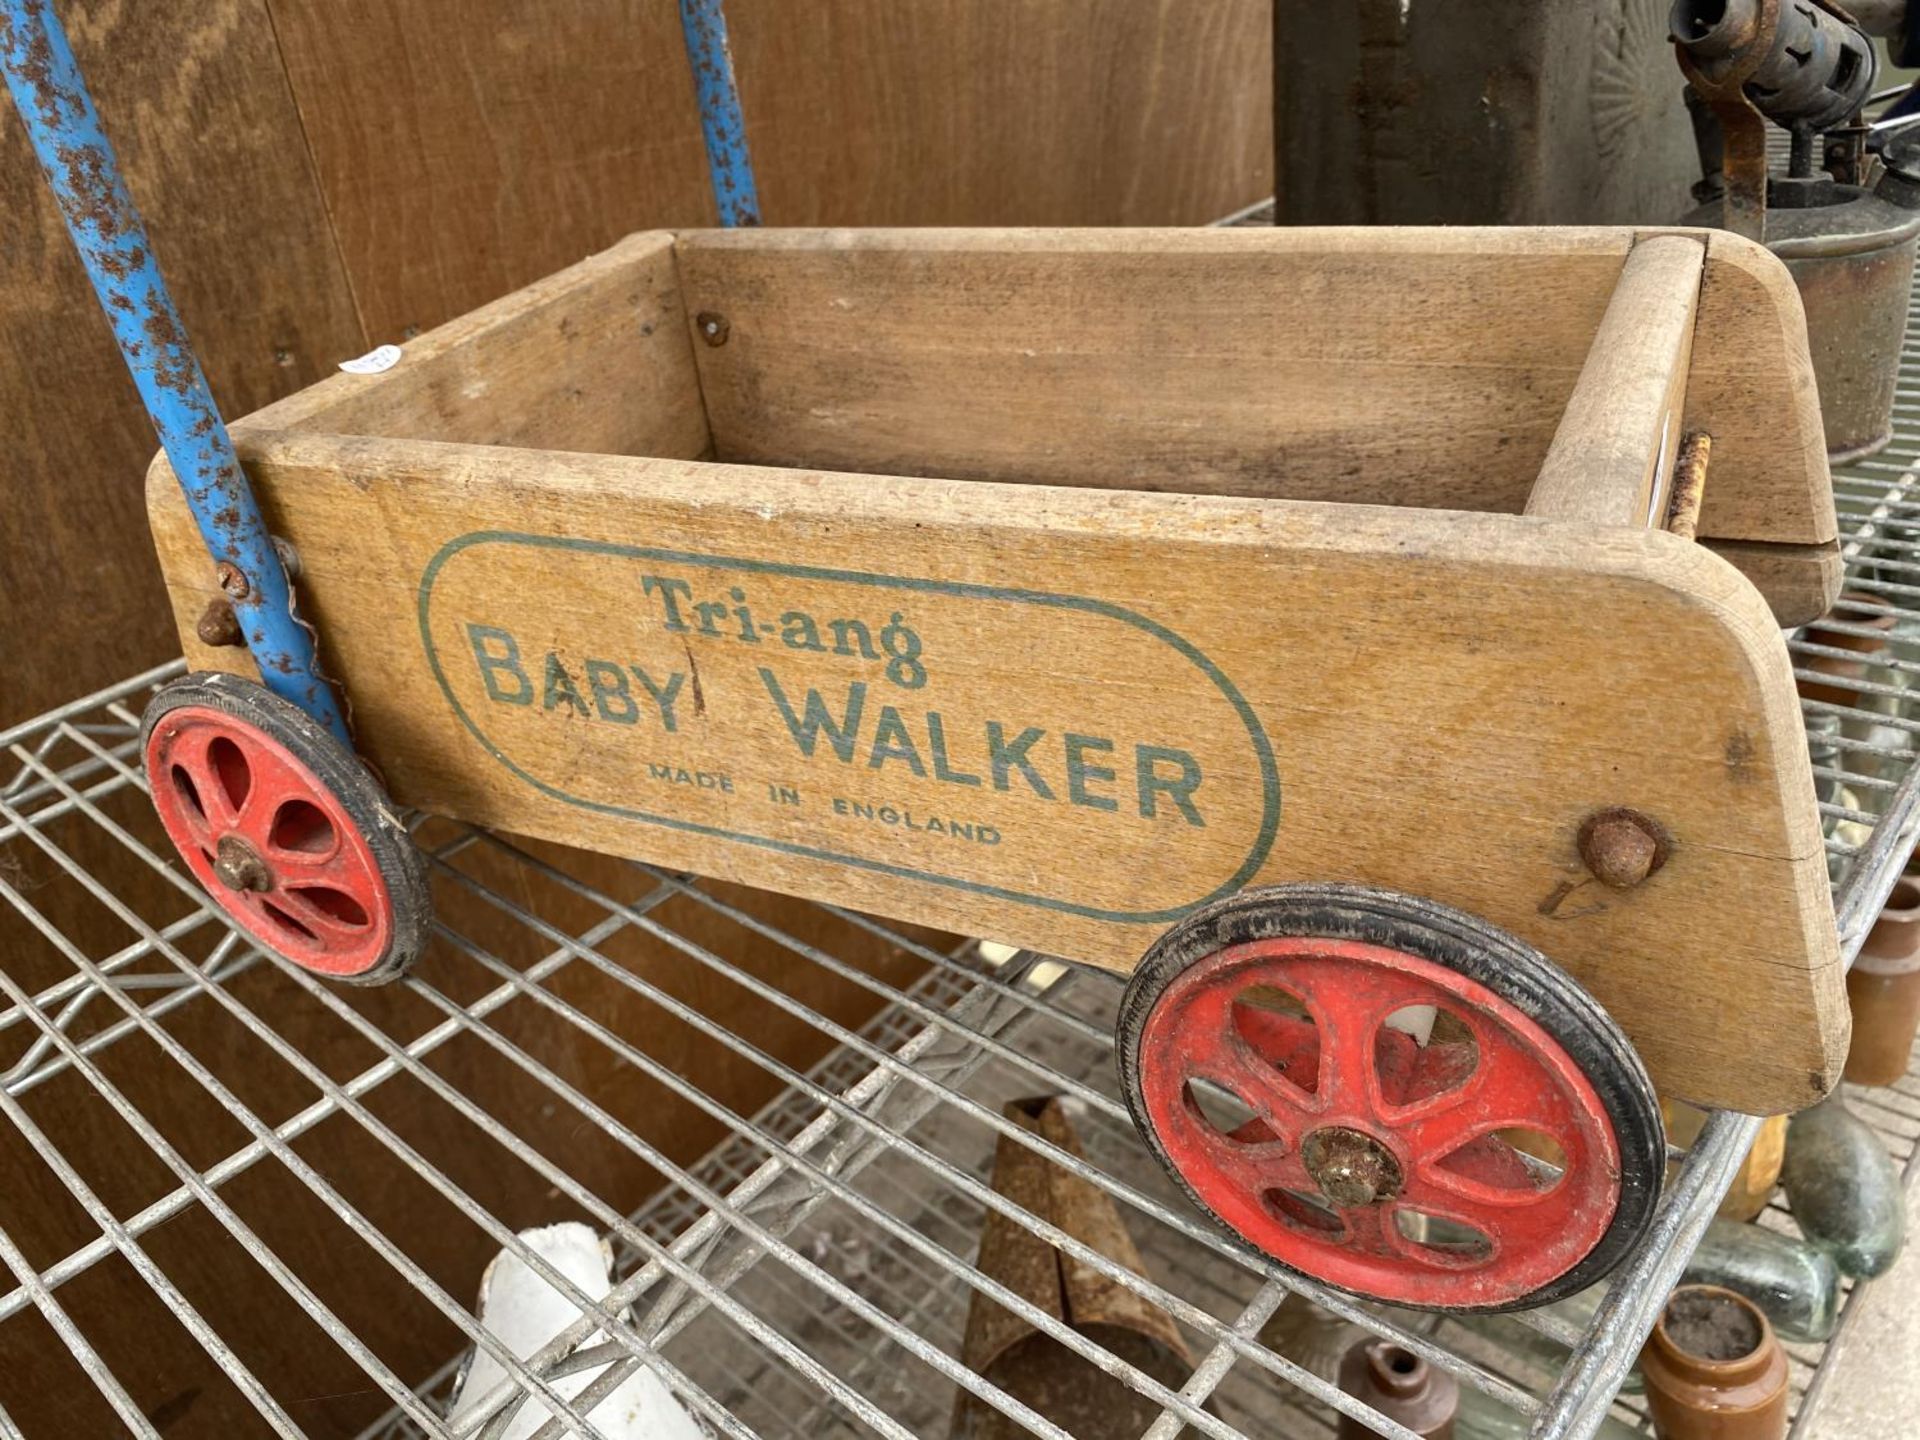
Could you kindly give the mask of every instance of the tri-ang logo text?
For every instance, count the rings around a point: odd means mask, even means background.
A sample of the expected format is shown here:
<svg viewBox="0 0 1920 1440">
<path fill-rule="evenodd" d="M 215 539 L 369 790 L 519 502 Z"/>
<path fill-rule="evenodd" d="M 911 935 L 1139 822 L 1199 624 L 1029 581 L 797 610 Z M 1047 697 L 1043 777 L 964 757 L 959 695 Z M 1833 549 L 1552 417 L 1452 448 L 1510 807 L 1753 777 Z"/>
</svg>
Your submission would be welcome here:
<svg viewBox="0 0 1920 1440">
<path fill-rule="evenodd" d="M 421 580 L 419 621 L 429 664 L 460 720 L 495 759 L 546 796 L 608 815 L 1106 918 L 1153 921 L 1180 914 L 1251 875 L 1269 851 L 1278 818 L 1280 788 L 1270 745 L 1252 709 L 1207 657 L 1172 630 L 1122 605 L 1046 592 L 827 569 L 565 538 L 482 532 L 444 546 Z M 1103 864 L 1080 879 L 1059 863 L 1064 825 L 1081 827 Z M 1040 875 L 1056 888 L 1097 894 L 1040 893 Z"/>
</svg>

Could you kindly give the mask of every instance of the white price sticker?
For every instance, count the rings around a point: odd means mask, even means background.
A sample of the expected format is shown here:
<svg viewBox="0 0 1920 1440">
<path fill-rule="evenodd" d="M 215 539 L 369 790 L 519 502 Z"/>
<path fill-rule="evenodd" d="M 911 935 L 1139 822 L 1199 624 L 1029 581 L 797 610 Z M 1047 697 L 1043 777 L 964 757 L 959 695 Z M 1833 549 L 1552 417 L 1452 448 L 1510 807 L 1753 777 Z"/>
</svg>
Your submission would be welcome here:
<svg viewBox="0 0 1920 1440">
<path fill-rule="evenodd" d="M 402 348 L 392 344 L 384 344 L 360 357 L 339 363 L 338 369 L 351 374 L 366 375 L 383 373 L 397 364 L 402 357 Z"/>
</svg>

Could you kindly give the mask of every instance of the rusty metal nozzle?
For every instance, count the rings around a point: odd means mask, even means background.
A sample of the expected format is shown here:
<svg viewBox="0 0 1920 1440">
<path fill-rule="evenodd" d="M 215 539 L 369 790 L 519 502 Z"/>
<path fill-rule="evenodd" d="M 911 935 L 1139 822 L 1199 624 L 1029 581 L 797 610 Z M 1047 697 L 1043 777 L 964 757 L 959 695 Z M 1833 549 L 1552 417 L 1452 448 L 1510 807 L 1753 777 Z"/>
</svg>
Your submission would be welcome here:
<svg viewBox="0 0 1920 1440">
<path fill-rule="evenodd" d="M 1869 41 L 1858 28 L 1817 5 L 1780 5 L 1776 24 L 1768 34 L 1759 0 L 1674 0 L 1668 23 L 1672 39 L 1707 75 L 1744 75 L 1743 93 L 1762 114 L 1779 125 L 1824 130 L 1847 123 L 1858 113 L 1871 92 L 1876 71 L 1876 55 Z"/>
</svg>

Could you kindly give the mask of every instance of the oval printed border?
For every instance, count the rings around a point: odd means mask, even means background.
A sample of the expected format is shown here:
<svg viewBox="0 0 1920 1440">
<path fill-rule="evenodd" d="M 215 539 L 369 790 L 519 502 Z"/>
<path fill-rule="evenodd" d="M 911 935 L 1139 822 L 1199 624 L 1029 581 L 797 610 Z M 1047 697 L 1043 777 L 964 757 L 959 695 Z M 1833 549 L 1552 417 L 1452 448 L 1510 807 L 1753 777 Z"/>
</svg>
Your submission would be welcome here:
<svg viewBox="0 0 1920 1440">
<path fill-rule="evenodd" d="M 1050 592 L 779 563 L 606 542 L 505 531 L 477 531 L 449 540 L 426 566 L 419 584 L 417 614 L 423 649 L 437 684 L 460 722 L 503 767 L 543 794 L 576 807 L 623 818 L 997 898 L 1087 918 L 1124 923 L 1170 923 L 1213 901 L 1243 888 L 1265 861 L 1277 831 L 1280 814 L 1280 783 L 1272 746 L 1254 710 L 1218 666 L 1193 644 L 1159 622 L 1112 602 Z M 1240 717 L 1259 765 L 1262 789 L 1262 820 L 1251 849 L 1234 875 L 1207 894 L 1181 906 L 1149 911 L 1116 911 L 786 841 L 579 797 L 537 778 L 497 747 L 457 698 L 443 670 L 431 633 L 430 610 L 434 584 L 445 565 L 462 552 L 485 544 L 503 544 L 662 562 L 706 569 L 768 575 L 1084 612 L 1125 623 L 1170 646 L 1209 679 Z"/>
</svg>

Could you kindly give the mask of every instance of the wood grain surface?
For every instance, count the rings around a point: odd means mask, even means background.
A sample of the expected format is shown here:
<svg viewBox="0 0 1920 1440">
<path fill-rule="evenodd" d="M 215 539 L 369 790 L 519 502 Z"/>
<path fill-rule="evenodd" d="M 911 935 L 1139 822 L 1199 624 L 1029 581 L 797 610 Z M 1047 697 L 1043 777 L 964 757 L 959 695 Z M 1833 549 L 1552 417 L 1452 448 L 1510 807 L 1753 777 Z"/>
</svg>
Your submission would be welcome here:
<svg viewBox="0 0 1920 1440">
<path fill-rule="evenodd" d="M 1518 512 L 1536 480 L 1637 232 L 1617 229 L 1255 229 L 1171 231 L 988 230 L 699 232 L 678 242 L 688 311 L 726 317 L 728 342 L 695 350 L 717 455 L 726 460 L 951 477 Z M 1830 488 L 1797 291 L 1782 265 L 1761 248 L 1727 235 L 1693 232 L 1707 242 L 1684 425 L 1714 435 L 1713 474 L 1701 520 L 1702 537 L 1819 545 L 1835 537 Z"/>
<path fill-rule="evenodd" d="M 1841 590 L 1844 566 L 1837 541 L 1805 546 L 1707 539 L 1700 542 L 1740 570 L 1756 587 L 1773 610 L 1778 623 L 1785 629 L 1804 624 L 1828 613 Z"/>
<path fill-rule="evenodd" d="M 333 374 L 335 362 L 474 310 L 647 226 L 704 222 L 712 210 L 671 0 L 551 5 L 433 0 L 57 0 L 218 401 L 237 415 Z M 1233 0 L 1198 22 L 1167 0 L 1019 11 L 1020 36 L 946 3 L 931 30 L 892 6 L 756 6 L 730 5 L 765 196 L 806 220 L 1200 222 L 1259 198 L 1268 188 L 1264 5 Z M 10 440 L 0 486 L 0 726 L 23 719 L 177 652 L 139 493 L 153 438 L 11 110 L 0 102 L 0 401 Z M 659 290 L 625 291 L 613 280 L 550 307 L 522 295 L 489 316 L 407 425 L 395 418 L 399 389 L 350 412 L 357 426 L 526 444 L 698 454 L 705 421 L 684 403 L 683 337 L 660 340 L 661 368 L 568 369 L 551 394 L 533 388 L 536 362 L 623 342 L 630 361 Z M 147 1249 L 313 1434 L 355 1434 L 385 1406 L 358 1366 L 197 1208 L 149 1234 Z M 457 1336 L 281 1168 L 261 1166 L 225 1187 L 244 1217 L 395 1367 L 416 1380 L 458 1350 Z M 127 1263 L 110 1260 L 60 1288 L 61 1302 L 167 1436 L 254 1434 L 260 1417 Z M 330 1122 L 304 1143 L 375 1221 L 464 1299 L 491 1249 L 353 1123 Z M 173 1182 L 76 1076 L 34 1090 L 29 1112 L 122 1216 Z M 0 1374 L 32 1376 L 32 1394 L 7 1390 L 8 1413 L 30 1437 L 110 1434 L 117 1425 L 60 1338 L 30 1311 L 0 1324 Z M 509 1032 L 683 1159 L 716 1138 L 711 1118 L 635 1082 L 631 1069 L 582 1051 L 552 1017 L 507 1013 Z M 673 1068 L 745 1113 L 769 1098 L 771 1079 L 586 974 L 562 977 L 566 994 L 625 1032 L 656 1035 Z M 198 1164 L 241 1142 L 234 1121 L 152 1047 L 126 1040 L 107 1052 L 116 1078 Z M 530 1223 L 555 1218 L 543 1180 L 492 1166 L 412 1088 L 381 1090 L 380 1111 L 491 1205 Z M 809 1064 L 819 1032 L 750 1005 L 667 948 L 620 937 L 606 951 L 754 1034 L 788 1064 Z M 92 1234 L 56 1177 L 6 1128 L 7 1229 L 36 1263 L 51 1264 Z M 276 1120 L 313 1093 L 223 1017 L 188 1007 L 169 1025 Z M 98 956 L 127 943 L 127 931 L 17 839 L 0 850 L 0 872 L 24 887 L 47 920 Z M 368 1049 L 266 971 L 240 992 L 330 1073 L 351 1074 Z M 450 1047 L 436 1061 L 455 1084 L 527 1134 L 551 1097 L 516 1082 L 480 1048 Z M 166 882 L 82 826 L 59 834 L 81 863 L 143 909 L 173 903 Z M 794 970 L 785 954 L 748 945 L 747 965 L 853 1026 L 872 1012 L 871 993 Z M 36 988 L 72 969 L 11 904 L 0 904 L 0 964 Z M 649 1191 L 658 1177 L 571 1133 L 567 1164 L 623 1206 Z M 498 912 L 443 882 L 439 917 L 494 952 L 519 957 L 527 943 Z M 835 930 L 810 939 L 900 981 L 914 971 L 899 955 Z M 549 919 L 584 908 L 497 865 L 493 879 Z M 612 888 L 631 877 L 625 861 L 546 848 L 569 873 Z M 391 990 L 353 1003 L 395 1029 L 418 1020 L 420 1001 Z M 742 899 L 789 928 L 814 913 L 781 896 Z M 456 999 L 472 990 L 444 949 L 427 963 Z M 992 125 L 971 164 L 956 127 L 962 99 L 968 125 Z M 0 1049 L 9 1062 L 25 1039 L 16 1026 Z M 856 109 L 874 126 L 843 130 Z"/>
<path fill-rule="evenodd" d="M 1271 193 L 1269 10 L 1260 0 L 1228 0 L 1198 8 L 1172 0 L 1082 0 L 1039 6 L 1015 0 L 818 0 L 737 0 L 726 8 L 750 144 L 767 224 L 1202 224 Z M 563 6 L 506 0 L 271 0 L 287 70 L 369 335 L 394 341 L 468 311 L 642 227 L 712 224 L 714 213 L 676 9 L 668 0 L 574 0 Z"/>
<path fill-rule="evenodd" d="M 301 136 L 300 119 L 279 71 L 273 31 L 262 0 L 170 0 L 132 5 L 106 0 L 76 0 L 59 8 L 185 323 L 219 402 L 231 413 L 244 413 L 321 378 L 335 360 L 366 348 Z M 0 725 L 16 722 L 155 664 L 175 652 L 146 535 L 140 478 L 155 439 L 11 102 L 0 100 L 0 403 L 8 440 L 0 459 Z"/>
<path fill-rule="evenodd" d="M 374 374 L 340 373 L 235 423 L 236 430 L 302 428 L 335 433 L 698 459 L 711 447 L 692 356 L 693 343 L 679 289 L 671 234 L 651 231 L 636 236 L 407 343 L 393 369 Z"/>
<path fill-rule="evenodd" d="M 1666 517 L 1669 480 L 1678 453 L 1696 305 L 1706 247 L 1698 240 L 1676 236 L 1655 236 L 1637 243 L 1629 254 L 1527 502 L 1524 513 L 1595 524 L 1644 527 Z"/>
<path fill-rule="evenodd" d="M 1626 1027 L 1666 1093 L 1761 1111 L 1805 1105 L 1835 1074 L 1847 1028 L 1819 832 L 1786 654 L 1771 614 L 1732 567 L 1674 536 L 1502 516 L 838 474 L 295 434 L 252 436 L 251 464 L 275 528 L 301 547 L 311 608 L 352 698 L 361 741 L 403 801 L 493 825 L 1020 944 L 1124 971 L 1177 915 L 1213 894 L 1251 884 L 1313 878 L 1375 883 L 1458 904 L 1536 943 L 1589 987 Z M 1673 833 L 1673 857 L 1639 890 L 1615 894 L 1587 878 L 1574 845 L 1583 818 L 1613 804 L 1644 810 Z M 210 596 L 163 466 L 156 468 L 153 518 L 181 617 Z M 234 652 L 192 651 L 195 665 L 231 665 Z"/>
<path fill-rule="evenodd" d="M 141 0 L 62 0 L 60 10 L 217 398 L 231 417 L 327 376 L 336 362 L 467 314 L 644 228 L 712 223 L 706 164 L 673 0 Z M 761 189 L 774 223 L 1204 223 L 1270 193 L 1269 37 L 1263 0 L 1225 0 L 1198 13 L 1174 0 L 1087 0 L 1037 7 L 1006 0 L 841 0 L 809 5 L 739 0 L 728 8 Z M 0 482 L 0 618 L 31 614 L 32 625 L 0 625 L 0 725 L 24 719 L 171 654 L 137 491 L 152 437 L 10 106 L 0 104 L 0 408 L 12 421 Z"/>
<path fill-rule="evenodd" d="M 1019 0 L 822 0 L 728 0 L 727 17 L 768 225 L 1190 225 L 1207 223 L 1272 194 L 1272 39 L 1267 0 L 1055 0 L 1042 6 Z"/>
</svg>

